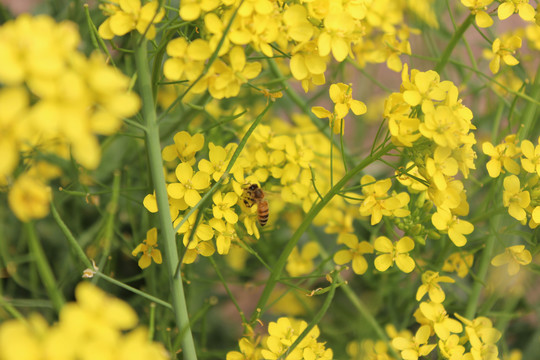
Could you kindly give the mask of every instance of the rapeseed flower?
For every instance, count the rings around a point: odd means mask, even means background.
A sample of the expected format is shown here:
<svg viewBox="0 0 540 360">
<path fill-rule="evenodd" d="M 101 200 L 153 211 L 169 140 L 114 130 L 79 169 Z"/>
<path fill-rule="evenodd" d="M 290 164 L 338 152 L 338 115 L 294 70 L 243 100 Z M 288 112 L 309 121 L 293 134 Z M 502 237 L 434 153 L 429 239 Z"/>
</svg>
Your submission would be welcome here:
<svg viewBox="0 0 540 360">
<path fill-rule="evenodd" d="M 313 260 L 319 255 L 319 247 L 318 243 L 314 241 L 310 241 L 303 246 L 301 250 L 297 247 L 295 247 L 289 256 L 287 260 L 286 269 L 289 274 L 294 277 L 310 274 L 315 268 Z"/>
<path fill-rule="evenodd" d="M 445 294 L 440 285 L 438 284 L 441 282 L 452 283 L 456 282 L 453 279 L 447 276 L 439 276 L 440 273 L 429 270 L 422 274 L 422 285 L 418 289 L 416 295 L 416 300 L 419 301 L 423 298 L 426 293 L 429 295 L 430 300 L 436 303 L 442 303 L 445 298 Z"/>
<path fill-rule="evenodd" d="M 367 262 L 364 257 L 364 254 L 373 253 L 374 249 L 370 243 L 366 241 L 359 242 L 357 236 L 353 234 L 343 234 L 338 237 L 338 242 L 345 244 L 350 249 L 343 249 L 335 253 L 333 259 L 336 264 L 341 265 L 348 263 L 352 261 L 352 266 L 353 270 L 356 274 L 361 275 L 365 273 L 368 267 Z"/>
<path fill-rule="evenodd" d="M 220 0 L 185 0 L 180 4 L 179 14 L 182 19 L 186 21 L 193 21 L 198 19 L 201 15 L 203 13 L 209 12 L 217 8 L 220 4 Z"/>
<path fill-rule="evenodd" d="M 179 234 L 183 234 L 183 244 L 189 249 L 195 249 L 199 242 L 211 240 L 214 235 L 214 232 L 211 226 L 207 224 L 202 222 L 202 221 L 196 224 L 198 210 L 197 210 L 179 227 L 178 232 Z M 173 222 L 173 226 L 176 227 L 183 219 L 183 217 L 180 217 Z M 194 229 L 196 231 L 193 233 Z"/>
<path fill-rule="evenodd" d="M 108 18 L 98 27 L 99 35 L 104 39 L 111 39 L 115 36 L 122 36 L 135 29 L 141 34 L 145 34 L 148 39 L 154 39 L 156 34 L 155 24 L 160 22 L 166 12 L 162 6 L 158 12 L 159 2 L 154 0 L 147 3 L 141 6 L 141 0 L 112 0 L 107 3 L 99 6 Z"/>
<path fill-rule="evenodd" d="M 219 191 L 218 191 L 213 194 L 212 198 L 214 203 L 212 207 L 213 214 L 215 219 L 220 219 L 224 218 L 227 222 L 233 225 L 238 221 L 238 216 L 232 208 L 238 201 L 238 196 L 233 192 L 229 192 L 224 195 Z"/>
<path fill-rule="evenodd" d="M 370 175 L 364 175 L 361 180 L 362 188 L 361 204 L 359 210 L 361 216 L 371 216 L 371 225 L 374 225 L 380 222 L 383 216 L 396 216 L 400 217 L 408 215 L 408 210 L 402 208 L 407 206 L 410 199 L 407 193 L 402 193 L 389 196 L 388 191 L 392 185 L 391 180 L 388 179 L 377 181 Z"/>
<path fill-rule="evenodd" d="M 404 360 L 418 360 L 419 357 L 427 356 L 429 354 L 436 348 L 437 344 L 428 344 L 429 339 L 431 332 L 430 326 L 424 325 L 419 328 L 414 336 L 410 339 L 402 337 L 396 337 L 392 340 L 392 344 L 397 350 L 401 351 L 401 355 Z"/>
<path fill-rule="evenodd" d="M 211 218 L 208 223 L 215 231 L 214 235 L 216 239 L 216 244 L 217 250 L 220 255 L 224 255 L 228 254 L 232 242 L 238 241 L 238 236 L 235 230 L 234 225 L 229 222 L 226 222 L 221 219 Z"/>
<path fill-rule="evenodd" d="M 459 247 L 466 245 L 467 240 L 465 236 L 473 232 L 474 228 L 473 224 L 467 221 L 460 219 L 456 216 L 449 210 L 442 208 L 438 208 L 436 212 L 432 216 L 432 223 L 438 230 L 443 231 L 447 231 L 449 237 L 454 244 Z"/>
<path fill-rule="evenodd" d="M 164 360 L 170 358 L 161 344 L 149 341 L 147 331 L 140 327 L 135 328 L 138 320 L 135 312 L 125 301 L 109 296 L 89 282 L 82 282 L 75 289 L 75 302 L 68 303 L 60 311 L 58 322 L 50 327 L 40 315 L 31 315 L 28 319 L 7 321 L 0 325 L 0 358 L 7 360 L 59 359 L 68 360 L 91 359 L 97 356 L 101 359 L 147 359 Z"/>
<path fill-rule="evenodd" d="M 166 146 L 162 151 L 162 156 L 164 161 L 173 161 L 178 158 L 182 162 L 193 166 L 196 161 L 195 157 L 196 153 L 202 149 L 204 145 L 204 135 L 199 133 L 192 136 L 187 131 L 182 131 L 175 134 L 173 138 L 175 144 Z"/>
<path fill-rule="evenodd" d="M 493 20 L 490 15 L 486 12 L 487 8 L 494 0 L 461 0 L 462 4 L 470 9 L 471 14 L 475 15 L 475 21 L 478 26 L 482 28 L 487 28 L 493 25 Z"/>
<path fill-rule="evenodd" d="M 525 245 L 514 245 L 506 248 L 504 253 L 498 254 L 491 260 L 491 264 L 496 267 L 508 264 L 508 274 L 512 276 L 518 273 L 520 269 L 520 266 L 528 265 L 532 260 L 532 256 L 529 250 L 525 249 Z"/>
<path fill-rule="evenodd" d="M 449 317 L 443 305 L 439 303 L 429 302 L 421 302 L 419 308 L 422 314 L 430 323 L 436 334 L 440 339 L 445 340 L 449 337 L 451 333 L 460 333 L 464 330 L 462 324 L 458 321 Z"/>
<path fill-rule="evenodd" d="M 519 164 L 514 159 L 518 157 L 521 153 L 521 149 L 517 145 L 516 134 L 512 134 L 505 137 L 504 141 L 502 143 L 495 146 L 489 142 L 484 142 L 482 145 L 482 149 L 485 154 L 492 158 L 487 162 L 486 167 L 490 176 L 494 178 L 498 177 L 501 172 L 505 174 L 505 170 L 513 174 L 519 174 L 520 170 Z"/>
<path fill-rule="evenodd" d="M 172 183 L 167 186 L 168 195 L 172 198 L 177 199 L 184 199 L 185 201 L 190 207 L 194 207 L 201 199 L 200 191 L 207 189 L 210 185 L 210 177 L 207 172 L 202 171 L 194 172 L 192 167 L 187 163 L 180 163 L 176 168 L 175 173 L 179 182 Z"/>
<path fill-rule="evenodd" d="M 536 173 L 540 177 L 540 145 L 534 146 L 533 143 L 528 140 L 523 140 L 520 145 L 522 154 L 521 162 L 523 169 L 529 173 Z M 540 144 L 540 137 L 539 142 Z"/>
<path fill-rule="evenodd" d="M 473 264 L 474 255 L 466 252 L 457 252 L 450 255 L 445 261 L 442 268 L 442 271 L 449 272 L 456 272 L 458 277 L 463 278 L 468 274 Z"/>
<path fill-rule="evenodd" d="M 520 37 L 516 35 L 508 37 L 502 39 L 498 38 L 494 40 L 491 51 L 487 50 L 484 51 L 484 56 L 489 59 L 491 59 L 489 66 L 490 70 L 494 74 L 498 73 L 501 65 L 501 61 L 510 66 L 516 66 L 519 62 L 514 56 L 517 49 L 521 48 L 522 44 L 522 41 Z M 499 10 L 500 9 L 503 5 L 499 6 Z"/>
<path fill-rule="evenodd" d="M 412 272 L 415 267 L 415 261 L 410 257 L 409 252 L 414 249 L 414 241 L 408 236 L 402 238 L 394 244 L 391 240 L 384 236 L 379 236 L 374 243 L 374 248 L 379 254 L 375 260 L 374 264 L 378 271 L 384 272 L 395 263 L 400 270 L 406 273 Z"/>
<path fill-rule="evenodd" d="M 504 186 L 503 197 L 503 205 L 508 208 L 508 213 L 517 220 L 521 222 L 526 221 L 527 216 L 527 212 L 524 210 L 529 206 L 531 199 L 530 194 L 527 190 L 523 190 L 520 185 L 520 181 L 518 177 L 514 175 L 512 175 L 505 178 L 503 182 Z"/>
<path fill-rule="evenodd" d="M 45 184 L 39 179 L 27 174 L 23 174 L 17 178 L 10 190 L 8 196 L 8 202 L 11 209 L 18 219 L 24 222 L 42 218 L 48 215 L 52 196 L 50 187 Z"/>
<path fill-rule="evenodd" d="M 141 252 L 143 253 L 138 262 L 139 267 L 142 269 L 149 267 L 153 259 L 156 264 L 162 264 L 162 258 L 161 253 L 159 249 L 157 249 L 157 228 L 154 227 L 147 231 L 146 239 L 133 250 L 132 253 L 133 256 L 137 256 Z"/>
<path fill-rule="evenodd" d="M 521 18 L 526 21 L 533 21 L 535 17 L 536 12 L 532 5 L 529 4 L 529 0 L 505 0 L 498 6 L 498 16 L 500 20 L 505 20 L 513 14 L 518 13 Z"/>
</svg>

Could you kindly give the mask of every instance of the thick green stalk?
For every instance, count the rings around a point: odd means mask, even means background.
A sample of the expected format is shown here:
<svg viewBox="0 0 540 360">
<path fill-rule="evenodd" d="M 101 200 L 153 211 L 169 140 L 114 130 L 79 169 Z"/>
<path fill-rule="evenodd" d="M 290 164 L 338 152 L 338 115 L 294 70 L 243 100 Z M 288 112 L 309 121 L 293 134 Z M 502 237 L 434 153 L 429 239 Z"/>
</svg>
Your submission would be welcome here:
<svg viewBox="0 0 540 360">
<path fill-rule="evenodd" d="M 189 323 L 189 319 L 180 270 L 176 272 L 176 267 L 179 261 L 175 235 L 170 214 L 166 184 L 162 166 L 163 162 L 161 154 L 161 148 L 157 120 L 147 53 L 147 41 L 143 40 L 136 50 L 135 58 L 138 74 L 138 81 L 140 93 L 142 100 L 142 113 L 146 126 L 146 144 L 151 175 L 155 191 L 161 228 L 161 236 L 165 262 L 169 276 L 173 307 L 177 326 L 180 331 L 184 331 L 182 337 L 182 351 L 186 360 L 196 360 L 197 358 L 194 342 Z"/>
<path fill-rule="evenodd" d="M 35 226 L 33 222 L 24 222 L 24 227 L 28 240 L 29 248 L 37 267 L 39 275 L 55 309 L 58 312 L 62 307 L 65 302 L 65 300 L 61 292 L 56 283 L 54 275 L 45 255 L 43 248 L 38 238 L 35 230 Z"/>
<path fill-rule="evenodd" d="M 442 71 L 449 60 L 452 53 L 454 49 L 457 44 L 462 38 L 464 33 L 467 29 L 474 21 L 474 17 L 471 13 L 462 24 L 456 31 L 450 40 L 441 57 L 437 64 L 436 64 L 434 69 L 437 73 L 441 74 Z"/>
<path fill-rule="evenodd" d="M 361 171 L 367 166 L 389 152 L 395 145 L 388 144 L 375 153 L 369 156 L 348 172 L 340 181 L 336 183 L 322 199 L 322 200 L 315 204 L 306 215 L 303 221 L 283 249 L 276 263 L 273 265 L 271 274 L 262 293 L 255 310 L 251 318 L 251 322 L 256 321 L 266 305 L 271 293 L 279 279 L 289 256 L 292 251 L 297 244 L 300 238 L 312 223 L 314 218 L 343 187 L 350 179 Z"/>
</svg>

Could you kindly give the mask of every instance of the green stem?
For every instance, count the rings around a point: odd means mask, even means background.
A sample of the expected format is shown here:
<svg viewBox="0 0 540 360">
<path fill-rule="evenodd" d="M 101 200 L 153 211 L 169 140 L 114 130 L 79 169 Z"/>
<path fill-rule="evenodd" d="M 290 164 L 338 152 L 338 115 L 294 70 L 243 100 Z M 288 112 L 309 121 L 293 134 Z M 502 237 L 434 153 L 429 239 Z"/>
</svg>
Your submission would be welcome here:
<svg viewBox="0 0 540 360">
<path fill-rule="evenodd" d="M 325 314 L 329 308 L 331 304 L 335 294 L 336 287 L 339 285 L 343 285 L 345 283 L 338 283 L 337 279 L 333 279 L 329 292 L 321 308 L 318 312 L 313 318 L 308 325 L 298 337 L 291 345 L 284 354 L 279 357 L 279 359 L 284 359 L 288 357 L 292 352 L 308 334 L 320 321 Z"/>
<path fill-rule="evenodd" d="M 462 24 L 456 31 L 450 40 L 441 57 L 437 64 L 436 64 L 434 69 L 437 73 L 441 74 L 442 71 L 449 60 L 452 53 L 454 49 L 457 44 L 462 38 L 464 33 L 467 29 L 474 21 L 474 17 L 471 13 L 465 20 Z"/>
<path fill-rule="evenodd" d="M 532 135 L 538 135 L 536 134 L 530 134 L 531 130 L 535 128 L 535 122 L 539 119 L 535 116 L 538 105 L 532 102 L 529 102 L 524 110 L 523 114 L 521 118 L 521 127 L 518 132 L 518 138 L 521 140 L 526 139 Z M 530 96 L 531 98 L 540 100 L 540 64 L 539 64 L 534 82 L 531 87 Z"/>
<path fill-rule="evenodd" d="M 288 242 L 282 251 L 276 263 L 272 268 L 272 271 L 251 318 L 252 323 L 257 320 L 260 314 L 266 305 L 271 293 L 279 279 L 289 256 L 303 234 L 312 223 L 314 218 L 343 187 L 350 179 L 361 171 L 367 166 L 386 154 L 395 147 L 394 145 L 388 144 L 375 153 L 366 158 L 356 166 L 349 171 L 341 180 L 334 185 L 321 201 L 315 204 L 306 215 L 303 221 Z"/>
<path fill-rule="evenodd" d="M 84 251 L 73 235 L 70 230 L 61 218 L 53 202 L 51 202 L 51 210 L 53 217 L 63 233 L 66 237 L 71 248 L 82 263 L 88 268 L 93 269 L 93 265 L 86 255 Z"/>
<path fill-rule="evenodd" d="M 45 255 L 43 248 L 37 236 L 33 222 L 24 222 L 24 227 L 28 240 L 30 250 L 34 259 L 42 281 L 54 307 L 57 312 L 61 309 L 65 302 L 65 300 L 61 292 L 56 283 L 54 275 Z"/>
<path fill-rule="evenodd" d="M 197 356 L 193 337 L 189 323 L 189 319 L 180 270 L 176 273 L 176 265 L 179 261 L 175 235 L 170 214 L 168 198 L 163 170 L 159 132 L 156 115 L 147 52 L 147 42 L 145 38 L 136 50 L 135 58 L 138 74 L 138 80 L 142 102 L 142 115 L 146 122 L 146 144 L 152 180 L 155 190 L 162 236 L 165 261 L 169 276 L 173 307 L 178 330 L 186 329 L 182 337 L 182 349 L 185 360 L 196 360 Z"/>
<path fill-rule="evenodd" d="M 155 297 L 135 288 L 104 274 L 101 272 L 97 271 L 94 276 L 101 278 L 110 283 L 123 288 L 131 292 L 147 299 L 150 301 L 162 306 L 166 308 L 174 311 L 173 306 L 165 301 L 156 297 Z"/>
<path fill-rule="evenodd" d="M 472 320 L 475 316 L 482 289 L 484 289 L 485 281 L 495 245 L 496 233 L 495 225 L 500 223 L 500 216 L 491 217 L 490 226 L 491 233 L 487 238 L 484 249 L 481 256 L 480 263 L 476 278 L 468 302 L 465 313 L 465 317 Z"/>
</svg>

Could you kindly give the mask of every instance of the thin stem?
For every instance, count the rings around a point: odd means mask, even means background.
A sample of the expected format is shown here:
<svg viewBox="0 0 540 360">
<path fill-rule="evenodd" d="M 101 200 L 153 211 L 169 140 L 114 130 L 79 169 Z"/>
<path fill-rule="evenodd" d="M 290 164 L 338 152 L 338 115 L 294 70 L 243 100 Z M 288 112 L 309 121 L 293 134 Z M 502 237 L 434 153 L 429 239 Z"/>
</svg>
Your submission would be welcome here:
<svg viewBox="0 0 540 360">
<path fill-rule="evenodd" d="M 457 44 L 463 37 L 464 32 L 466 31 L 468 27 L 474 22 L 474 17 L 471 13 L 465 20 L 462 24 L 456 31 L 453 35 L 444 51 L 434 69 L 437 73 L 441 74 L 442 71 L 449 60 L 452 53 L 454 49 Z"/>
<path fill-rule="evenodd" d="M 60 216 L 53 202 L 51 202 L 51 210 L 53 217 L 68 241 L 68 243 L 79 259 L 86 267 L 92 269 L 93 267 L 92 263 L 86 255 L 84 251 L 67 226 L 63 221 Z"/>
<path fill-rule="evenodd" d="M 337 182 L 323 198 L 323 199 L 314 205 L 306 215 L 303 221 L 285 246 L 276 263 L 273 267 L 269 278 L 258 302 L 255 310 L 251 318 L 251 322 L 256 321 L 265 307 L 267 303 L 271 293 L 279 279 L 289 256 L 303 234 L 312 223 L 315 217 L 341 189 L 350 179 L 361 171 L 367 166 L 374 162 L 394 148 L 394 145 L 388 144 L 375 153 L 369 156 L 352 169 L 338 182 Z"/>
<path fill-rule="evenodd" d="M 529 102 L 526 107 L 522 115 L 521 120 L 522 125 L 518 132 L 518 136 L 520 140 L 526 139 L 532 135 L 538 135 L 536 134 L 530 134 L 530 130 L 535 129 L 535 124 L 538 120 L 535 114 L 536 114 L 538 105 L 532 102 Z M 531 87 L 530 95 L 534 99 L 540 99 L 540 63 L 539 65 L 536 74 L 534 82 Z"/>
<path fill-rule="evenodd" d="M 328 294 L 321 308 L 313 318 L 308 325 L 298 337 L 291 345 L 286 351 L 279 359 L 285 359 L 300 343 L 309 333 L 320 321 L 325 314 L 329 308 L 331 304 L 335 294 L 336 287 L 344 282 L 338 283 L 335 278 L 332 283 Z"/>
<path fill-rule="evenodd" d="M 145 38 L 136 50 L 135 59 L 138 72 L 138 80 L 142 102 L 142 115 L 146 122 L 146 144 L 152 181 L 155 190 L 162 236 L 165 261 L 164 262 L 168 272 L 172 298 L 172 302 L 177 326 L 179 330 L 187 329 L 182 335 L 182 348 L 185 360 L 196 360 L 197 356 L 194 341 L 189 323 L 189 319 L 182 281 L 181 272 L 176 270 L 176 265 L 179 261 L 175 235 L 170 214 L 165 178 L 162 167 L 163 162 L 161 154 L 161 148 L 151 81 L 151 76 L 147 59 L 147 42 Z"/>
<path fill-rule="evenodd" d="M 465 313 L 465 317 L 472 320 L 475 316 L 482 289 L 485 287 L 485 281 L 492 256 L 494 248 L 497 231 L 494 227 L 500 223 L 500 216 L 491 217 L 490 224 L 490 229 L 491 233 L 486 240 L 484 249 L 481 256 L 480 263 L 477 274 L 468 302 Z"/>
<path fill-rule="evenodd" d="M 123 288 L 131 292 L 147 299 L 150 301 L 162 306 L 166 308 L 174 311 L 173 306 L 165 301 L 135 288 L 128 285 L 123 282 L 117 280 L 98 271 L 94 275 L 105 280 L 115 285 Z"/>
<path fill-rule="evenodd" d="M 24 222 L 24 227 L 28 240 L 30 251 L 34 259 L 42 281 L 54 307 L 57 312 L 61 309 L 65 302 L 63 295 L 57 285 L 54 275 L 45 255 L 43 248 L 37 236 L 33 222 Z"/>
</svg>

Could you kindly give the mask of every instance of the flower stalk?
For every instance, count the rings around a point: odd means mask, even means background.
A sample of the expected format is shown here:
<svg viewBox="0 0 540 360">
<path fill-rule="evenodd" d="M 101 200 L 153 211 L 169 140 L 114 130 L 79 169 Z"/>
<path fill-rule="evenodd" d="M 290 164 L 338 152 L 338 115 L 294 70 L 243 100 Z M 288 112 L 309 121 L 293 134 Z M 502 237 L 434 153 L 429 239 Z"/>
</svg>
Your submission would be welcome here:
<svg viewBox="0 0 540 360">
<path fill-rule="evenodd" d="M 165 179 L 162 167 L 163 162 L 161 154 L 161 147 L 159 137 L 159 128 L 157 120 L 147 53 L 147 42 L 144 38 L 136 50 L 135 57 L 138 74 L 138 82 L 142 104 L 142 115 L 145 120 L 146 132 L 146 144 L 152 181 L 155 190 L 158 209 L 158 214 L 161 227 L 162 242 L 165 261 L 164 262 L 168 272 L 172 297 L 172 302 L 177 327 L 182 331 L 182 351 L 186 360 L 196 360 L 197 356 L 194 342 L 189 323 L 189 319 L 183 286 L 181 272 L 177 270 L 179 262 L 178 252 L 175 235 L 169 210 L 168 198 Z"/>
</svg>

